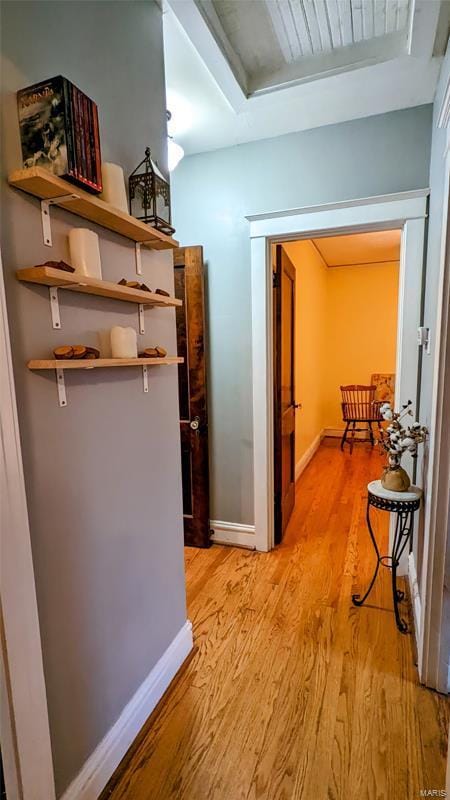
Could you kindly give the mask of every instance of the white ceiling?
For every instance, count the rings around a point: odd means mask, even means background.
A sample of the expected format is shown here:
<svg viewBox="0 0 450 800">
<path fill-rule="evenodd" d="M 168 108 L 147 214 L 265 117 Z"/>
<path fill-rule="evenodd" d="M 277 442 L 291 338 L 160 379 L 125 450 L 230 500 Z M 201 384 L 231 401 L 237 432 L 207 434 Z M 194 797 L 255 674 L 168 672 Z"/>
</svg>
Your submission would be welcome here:
<svg viewBox="0 0 450 800">
<path fill-rule="evenodd" d="M 164 11 L 165 58 L 168 107 L 173 113 L 172 134 L 189 154 L 432 102 L 441 61 L 439 54 L 446 47 L 450 2 L 437 0 L 166 0 Z"/>
<path fill-rule="evenodd" d="M 398 261 L 400 257 L 400 248 L 401 230 L 396 230 L 383 231 L 319 238 L 311 240 L 328 267 L 359 266 L 366 264 L 378 264 Z"/>
<path fill-rule="evenodd" d="M 325 52 L 362 41 L 397 32 L 406 30 L 412 0 L 352 0 L 340 3 L 335 0 L 287 0 L 277 3 L 272 0 L 263 0 L 271 19 L 275 33 L 286 61 L 296 61 L 299 57 Z M 231 5 L 235 8 L 237 4 L 231 1 Z"/>
<path fill-rule="evenodd" d="M 300 80 L 310 75 L 371 58 L 398 55 L 405 49 L 408 36 L 408 24 L 413 5 L 412 0 L 197 0 L 197 5 L 219 45 L 223 50 L 237 79 L 245 93 L 252 94 L 260 90 L 272 89 L 287 81 Z"/>
</svg>

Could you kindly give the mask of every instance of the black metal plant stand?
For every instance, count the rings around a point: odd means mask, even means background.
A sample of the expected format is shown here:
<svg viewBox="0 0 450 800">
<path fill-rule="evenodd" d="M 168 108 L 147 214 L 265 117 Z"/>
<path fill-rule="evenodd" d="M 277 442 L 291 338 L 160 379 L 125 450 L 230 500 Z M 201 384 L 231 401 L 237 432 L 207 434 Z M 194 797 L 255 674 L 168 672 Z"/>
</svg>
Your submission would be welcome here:
<svg viewBox="0 0 450 800">
<path fill-rule="evenodd" d="M 365 593 L 362 597 L 358 594 L 352 594 L 352 600 L 355 606 L 363 606 L 371 591 L 377 576 L 380 564 L 391 569 L 392 573 L 392 583 L 393 603 L 397 627 L 400 632 L 404 633 L 408 632 L 408 624 L 400 617 L 399 603 L 404 597 L 404 592 L 397 588 L 397 570 L 402 555 L 412 534 L 415 511 L 420 507 L 421 490 L 416 487 L 410 487 L 409 491 L 404 493 L 396 492 L 388 492 L 383 489 L 380 481 L 374 481 L 368 484 L 368 496 L 366 516 L 367 525 L 377 558 L 375 569 L 369 585 Z M 370 510 L 371 506 L 397 515 L 391 555 L 380 555 L 370 518 Z"/>
</svg>

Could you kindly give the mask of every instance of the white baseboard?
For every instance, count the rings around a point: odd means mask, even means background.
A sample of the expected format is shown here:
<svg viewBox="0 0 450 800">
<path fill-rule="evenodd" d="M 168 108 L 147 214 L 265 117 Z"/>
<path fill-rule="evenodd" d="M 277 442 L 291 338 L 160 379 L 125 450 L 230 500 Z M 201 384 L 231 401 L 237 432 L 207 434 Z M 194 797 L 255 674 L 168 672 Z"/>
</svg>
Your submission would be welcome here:
<svg viewBox="0 0 450 800">
<path fill-rule="evenodd" d="M 252 549 L 256 549 L 255 534 L 255 526 L 251 525 L 239 524 L 215 520 L 210 520 L 210 528 L 212 532 L 211 539 L 216 544 L 230 545 Z"/>
<path fill-rule="evenodd" d="M 302 473 L 313 457 L 317 450 L 320 445 L 322 439 L 324 435 L 323 429 L 316 437 L 308 448 L 299 460 L 296 465 L 295 472 L 295 480 L 297 481 Z"/>
<path fill-rule="evenodd" d="M 413 610 L 414 623 L 417 649 L 419 650 L 419 645 L 421 634 L 421 601 L 415 562 L 414 553 L 410 552 L 408 560 L 408 574 L 411 599 Z"/>
<path fill-rule="evenodd" d="M 151 713 L 154 709 L 193 647 L 192 624 L 188 619 L 124 709 L 118 719 L 85 763 L 77 776 L 64 793 L 61 800 L 96 800 Z"/>
</svg>

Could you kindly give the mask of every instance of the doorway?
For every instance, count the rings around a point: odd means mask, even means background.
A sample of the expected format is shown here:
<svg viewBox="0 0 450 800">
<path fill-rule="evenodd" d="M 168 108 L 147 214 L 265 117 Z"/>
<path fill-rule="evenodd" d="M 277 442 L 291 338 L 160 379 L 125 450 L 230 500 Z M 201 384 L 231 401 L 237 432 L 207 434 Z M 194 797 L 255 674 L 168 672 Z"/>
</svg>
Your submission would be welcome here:
<svg viewBox="0 0 450 800">
<path fill-rule="evenodd" d="M 274 374 L 274 467 L 275 487 L 274 506 L 275 544 L 281 541 L 294 508 L 296 482 L 320 447 L 331 446 L 333 439 L 345 458 L 354 453 L 354 463 L 358 460 L 358 449 L 373 448 L 381 430 L 379 403 L 388 401 L 394 404 L 401 230 L 393 230 L 302 239 L 273 245 L 272 258 L 274 272 L 273 307 Z M 379 458 L 373 460 L 374 478 L 379 478 Z M 357 464 L 347 461 L 347 469 L 355 469 Z"/>
<path fill-rule="evenodd" d="M 428 191 L 421 190 L 358 200 L 346 201 L 301 209 L 252 215 L 246 218 L 250 223 L 251 256 L 253 425 L 254 505 L 255 543 L 256 550 L 267 551 L 274 547 L 273 392 L 272 277 L 271 254 L 272 244 L 289 240 L 394 229 L 401 229 L 396 380 L 395 397 L 408 397 L 416 407 L 418 387 L 419 351 L 417 332 L 421 318 L 421 302 L 425 223 Z M 406 462 L 406 470 L 411 466 Z"/>
</svg>

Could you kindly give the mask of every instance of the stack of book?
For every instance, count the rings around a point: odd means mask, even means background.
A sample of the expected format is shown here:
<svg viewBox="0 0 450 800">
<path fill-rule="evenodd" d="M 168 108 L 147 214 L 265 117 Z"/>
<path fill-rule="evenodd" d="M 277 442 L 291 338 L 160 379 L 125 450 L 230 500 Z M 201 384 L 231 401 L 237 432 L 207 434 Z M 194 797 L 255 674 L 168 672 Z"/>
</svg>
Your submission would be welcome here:
<svg viewBox="0 0 450 800">
<path fill-rule="evenodd" d="M 17 96 L 23 163 L 25 168 L 40 166 L 93 193 L 100 193 L 102 189 L 100 140 L 97 105 L 71 82 L 62 76 L 58 76 L 18 91 Z"/>
</svg>

